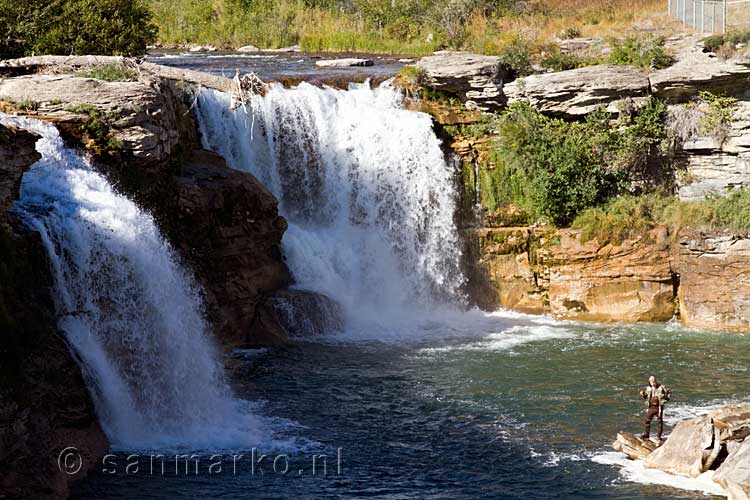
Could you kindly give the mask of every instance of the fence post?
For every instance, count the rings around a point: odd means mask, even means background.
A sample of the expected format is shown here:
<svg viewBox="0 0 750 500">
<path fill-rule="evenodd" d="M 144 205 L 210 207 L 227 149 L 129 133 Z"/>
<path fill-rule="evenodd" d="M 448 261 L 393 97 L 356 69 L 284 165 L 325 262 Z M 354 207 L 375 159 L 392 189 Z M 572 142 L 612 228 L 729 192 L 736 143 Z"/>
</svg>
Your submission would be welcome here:
<svg viewBox="0 0 750 500">
<path fill-rule="evenodd" d="M 723 29 L 722 33 L 726 35 L 728 28 L 728 0 L 723 0 Z"/>
<path fill-rule="evenodd" d="M 701 33 L 705 33 L 705 0 L 701 0 Z"/>
</svg>

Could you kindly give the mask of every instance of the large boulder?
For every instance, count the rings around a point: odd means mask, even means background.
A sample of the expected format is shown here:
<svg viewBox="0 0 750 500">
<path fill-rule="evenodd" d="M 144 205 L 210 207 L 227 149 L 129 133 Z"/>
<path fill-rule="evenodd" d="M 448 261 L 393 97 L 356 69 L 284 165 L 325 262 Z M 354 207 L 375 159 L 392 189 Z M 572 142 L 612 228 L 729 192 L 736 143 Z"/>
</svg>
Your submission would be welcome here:
<svg viewBox="0 0 750 500">
<path fill-rule="evenodd" d="M 703 452 L 712 448 L 714 435 L 712 422 L 710 416 L 703 416 L 680 422 L 674 429 L 664 444 L 646 457 L 645 462 L 646 467 L 658 469 L 674 474 L 696 477 L 706 470 L 705 463 L 708 454 Z"/>
<path fill-rule="evenodd" d="M 649 79 L 641 69 L 632 66 L 618 65 L 598 65 L 571 70 L 530 76 L 518 79 L 504 86 L 503 90 L 509 102 L 526 101 L 542 112 L 554 115 L 563 115 L 575 117 L 588 114 L 603 106 L 612 112 L 617 112 L 620 101 L 627 99 L 641 100 L 649 94 Z"/>
<path fill-rule="evenodd" d="M 204 287 L 204 300 L 218 339 L 227 346 L 246 345 L 276 345 L 284 343 L 287 339 L 283 330 L 267 329 L 257 322 L 265 295 L 290 283 L 291 277 L 281 255 L 281 239 L 287 227 L 286 221 L 279 215 L 276 198 L 252 175 L 227 167 L 222 156 L 203 150 L 195 150 L 184 162 L 180 173 L 175 179 L 175 194 L 170 198 L 174 202 L 163 209 L 165 227 L 170 238 L 180 252 L 191 263 Z"/>
<path fill-rule="evenodd" d="M 750 239 L 729 234 L 719 235 L 686 230 L 681 234 L 673 266 L 680 274 L 679 299 L 680 318 L 684 324 L 691 327 L 750 332 L 750 277 L 746 272 L 750 265 Z"/>
<path fill-rule="evenodd" d="M 464 52 L 444 51 L 439 51 L 430 56 L 424 57 L 416 65 L 423 71 L 425 79 L 424 84 L 437 90 L 458 96 L 464 102 L 467 107 L 486 111 L 502 109 L 506 102 L 502 89 L 504 81 L 508 79 L 510 75 L 508 70 L 503 66 L 499 57 L 473 54 Z"/>
<path fill-rule="evenodd" d="M 306 290 L 294 289 L 278 290 L 266 297 L 267 310 L 272 313 L 272 319 L 279 324 L 290 337 L 303 337 L 337 333 L 341 332 L 344 326 L 344 312 L 340 304 L 326 295 Z"/>
<path fill-rule="evenodd" d="M 22 176 L 29 166 L 42 157 L 36 150 L 35 145 L 38 137 L 28 132 L 14 128 L 0 125 L 0 223 L 7 221 L 8 217 L 7 211 L 18 197 Z"/>
<path fill-rule="evenodd" d="M 727 457 L 714 474 L 713 479 L 727 491 L 729 500 L 746 500 L 750 499 L 750 440 L 746 439 L 730 451 Z"/>
</svg>

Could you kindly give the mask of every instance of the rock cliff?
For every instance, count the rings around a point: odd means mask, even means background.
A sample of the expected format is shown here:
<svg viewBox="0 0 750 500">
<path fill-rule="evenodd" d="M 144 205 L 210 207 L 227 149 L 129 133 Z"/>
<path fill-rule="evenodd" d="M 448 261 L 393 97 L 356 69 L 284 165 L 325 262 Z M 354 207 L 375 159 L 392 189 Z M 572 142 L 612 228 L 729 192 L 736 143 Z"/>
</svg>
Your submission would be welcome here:
<svg viewBox="0 0 750 500">
<path fill-rule="evenodd" d="M 201 149 L 197 126 L 190 112 L 194 91 L 189 81 L 203 82 L 204 75 L 179 70 L 177 74 L 156 65 L 135 66 L 139 71 L 128 81 L 107 82 L 70 73 L 89 61 L 84 58 L 36 58 L 31 61 L 4 64 L 24 74 L 0 80 L 0 108 L 54 122 L 69 142 L 88 151 L 99 169 L 122 191 L 153 213 L 162 229 L 183 258 L 195 271 L 203 288 L 208 315 L 217 337 L 227 348 L 239 345 L 274 345 L 286 341 L 286 334 L 279 324 L 260 320 L 262 308 L 267 307 L 264 296 L 289 284 L 291 280 L 279 247 L 287 224 L 278 213 L 276 200 L 252 175 L 228 168 L 220 157 Z M 211 86 L 231 88 L 231 79 L 224 83 L 210 80 Z M 30 66 L 45 69 L 41 72 L 31 72 Z M 188 77 L 179 83 L 170 77 Z"/>
</svg>

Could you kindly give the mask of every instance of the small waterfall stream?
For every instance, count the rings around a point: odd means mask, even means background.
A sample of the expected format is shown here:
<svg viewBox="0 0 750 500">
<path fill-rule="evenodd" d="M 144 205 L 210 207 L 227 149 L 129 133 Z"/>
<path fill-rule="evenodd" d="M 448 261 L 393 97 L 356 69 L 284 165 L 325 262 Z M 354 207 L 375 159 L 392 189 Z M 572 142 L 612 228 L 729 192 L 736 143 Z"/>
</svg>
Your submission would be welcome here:
<svg viewBox="0 0 750 500">
<path fill-rule="evenodd" d="M 242 401 L 234 399 L 224 380 L 218 353 L 208 336 L 197 285 L 176 259 L 174 251 L 159 232 L 151 216 L 121 194 L 115 193 L 109 183 L 78 153 L 65 147 L 56 128 L 48 123 L 0 114 L 0 123 L 20 127 L 42 136 L 36 147 L 43 157 L 25 174 L 15 210 L 28 226 L 40 232 L 51 261 L 59 326 L 80 357 L 103 427 L 115 447 L 130 449 L 166 447 L 248 447 L 257 445 L 262 436 L 270 436 L 261 418 L 250 414 Z"/>
<path fill-rule="evenodd" d="M 426 313 L 461 303 L 463 278 L 460 268 L 460 245 L 453 219 L 456 207 L 455 173 L 446 162 L 428 115 L 401 109 L 401 93 L 385 85 L 372 90 L 368 84 L 351 86 L 348 91 L 318 87 L 303 83 L 293 90 L 274 85 L 265 96 L 255 96 L 247 109 L 232 109 L 228 95 L 206 89 L 199 94 L 198 113 L 204 147 L 222 154 L 233 168 L 251 172 L 280 199 L 280 210 L 290 223 L 283 245 L 289 265 L 299 286 L 327 294 L 343 304 L 350 317 L 368 317 L 378 323 L 390 318 Z"/>
</svg>

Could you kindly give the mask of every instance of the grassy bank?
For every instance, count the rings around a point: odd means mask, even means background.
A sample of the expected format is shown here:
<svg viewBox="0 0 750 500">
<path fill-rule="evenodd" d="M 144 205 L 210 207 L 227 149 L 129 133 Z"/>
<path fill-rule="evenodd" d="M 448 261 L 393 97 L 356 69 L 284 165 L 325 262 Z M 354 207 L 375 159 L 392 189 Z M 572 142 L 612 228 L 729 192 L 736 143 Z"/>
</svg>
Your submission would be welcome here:
<svg viewBox="0 0 750 500">
<path fill-rule="evenodd" d="M 598 36 L 602 37 L 621 36 L 639 30 L 663 30 L 671 24 L 663 14 L 663 2 L 659 0 L 616 0 L 605 2 L 594 0 L 534 0 L 524 3 L 513 0 L 216 0 L 209 2 L 198 0 L 148 0 L 159 31 L 159 41 L 165 44 L 210 44 L 221 47 L 234 48 L 249 44 L 264 48 L 275 48 L 297 44 L 307 51 L 357 51 L 379 53 L 422 55 L 441 48 L 462 48 L 489 54 L 505 52 L 508 45 L 523 40 L 531 51 L 543 51 L 552 37 Z"/>
</svg>

